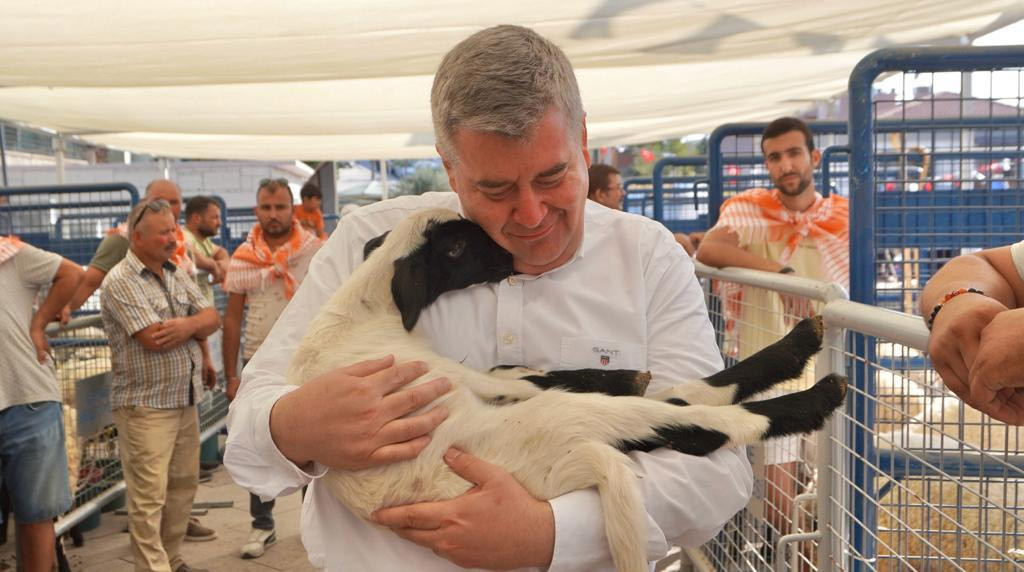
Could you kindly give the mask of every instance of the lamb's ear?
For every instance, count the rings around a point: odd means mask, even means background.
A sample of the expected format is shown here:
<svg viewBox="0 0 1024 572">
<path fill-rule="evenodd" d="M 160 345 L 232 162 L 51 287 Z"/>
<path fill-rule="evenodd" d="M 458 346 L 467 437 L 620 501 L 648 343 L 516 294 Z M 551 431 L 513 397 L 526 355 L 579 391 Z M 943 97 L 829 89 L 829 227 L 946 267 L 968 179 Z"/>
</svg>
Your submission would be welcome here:
<svg viewBox="0 0 1024 572">
<path fill-rule="evenodd" d="M 381 246 L 388 235 L 390 231 L 388 231 L 377 237 L 373 238 L 366 242 L 364 246 L 363 253 L 364 260 L 366 260 L 372 253 L 376 249 Z"/>
<path fill-rule="evenodd" d="M 396 260 L 394 264 L 395 270 L 391 286 L 392 295 L 395 303 L 402 316 L 403 325 L 407 331 L 411 331 L 416 324 L 422 310 L 431 303 L 427 289 L 427 272 L 426 265 L 415 257 L 407 257 Z"/>
</svg>

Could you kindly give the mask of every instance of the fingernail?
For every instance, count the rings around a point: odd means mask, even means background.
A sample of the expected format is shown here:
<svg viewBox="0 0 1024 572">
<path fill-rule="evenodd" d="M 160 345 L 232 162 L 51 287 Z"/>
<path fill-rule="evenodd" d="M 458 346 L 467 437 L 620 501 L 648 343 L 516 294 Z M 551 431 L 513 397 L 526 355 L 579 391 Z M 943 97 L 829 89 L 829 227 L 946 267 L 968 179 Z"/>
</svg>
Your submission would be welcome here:
<svg viewBox="0 0 1024 572">
<path fill-rule="evenodd" d="M 449 391 L 453 387 L 451 382 L 447 377 L 439 378 L 439 385 L 441 389 L 445 392 Z"/>
<path fill-rule="evenodd" d="M 463 453 L 457 449 L 449 448 L 447 452 L 446 452 L 444 456 L 444 460 L 449 463 L 453 462 Z"/>
</svg>

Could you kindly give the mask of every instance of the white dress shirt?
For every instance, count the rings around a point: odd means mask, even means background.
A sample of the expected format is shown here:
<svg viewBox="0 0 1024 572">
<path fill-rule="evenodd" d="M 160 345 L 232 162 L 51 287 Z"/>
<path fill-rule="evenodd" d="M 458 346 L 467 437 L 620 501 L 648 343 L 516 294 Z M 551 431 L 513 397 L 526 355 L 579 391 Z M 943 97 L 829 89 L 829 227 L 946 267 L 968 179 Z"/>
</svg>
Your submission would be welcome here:
<svg viewBox="0 0 1024 572">
<path fill-rule="evenodd" d="M 498 284 L 480 285 L 445 294 L 423 312 L 416 327 L 428 336 L 436 352 L 481 371 L 497 365 L 524 365 L 535 369 L 620 368 L 652 371 L 651 392 L 721 370 L 722 362 L 692 263 L 665 228 L 654 221 L 587 201 L 583 244 L 569 263 L 539 276 L 516 275 Z M 319 483 L 322 467 L 307 475 L 276 449 L 269 431 L 269 412 L 279 397 L 295 388 L 285 384 L 284 373 L 305 329 L 320 308 L 361 261 L 364 242 L 392 228 L 402 217 L 425 207 L 443 207 L 462 212 L 456 194 L 448 192 L 396 198 L 348 214 L 315 258 L 298 292 L 242 374 L 241 390 L 231 406 L 225 463 L 236 482 L 264 498 L 288 494 L 310 482 L 302 513 L 302 538 L 313 565 L 334 571 L 412 570 L 426 572 L 461 569 L 428 550 L 354 516 Z M 729 448 L 701 458 L 661 449 L 648 453 L 634 453 L 648 514 L 648 557 L 653 561 L 664 556 L 672 542 L 694 547 L 708 540 L 749 500 L 754 480 L 745 452 Z M 613 570 L 597 492 L 591 488 L 550 499 L 555 521 L 555 544 L 551 570 Z"/>
</svg>

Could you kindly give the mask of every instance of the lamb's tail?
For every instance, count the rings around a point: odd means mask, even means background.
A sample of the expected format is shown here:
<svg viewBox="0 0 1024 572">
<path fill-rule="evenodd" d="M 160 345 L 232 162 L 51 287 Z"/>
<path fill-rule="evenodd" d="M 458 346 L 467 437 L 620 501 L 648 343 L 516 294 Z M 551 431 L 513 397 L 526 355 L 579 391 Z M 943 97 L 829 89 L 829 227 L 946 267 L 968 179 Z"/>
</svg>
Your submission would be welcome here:
<svg viewBox="0 0 1024 572">
<path fill-rule="evenodd" d="M 615 567 L 619 572 L 647 572 L 649 568 L 646 546 L 646 523 L 643 517 L 646 513 L 632 464 L 628 457 L 605 444 L 594 442 L 586 442 L 573 450 L 552 467 L 550 475 L 556 475 L 565 490 L 577 490 L 596 486 L 601 500 L 607 538 Z"/>
<path fill-rule="evenodd" d="M 820 429 L 832 412 L 843 403 L 847 386 L 846 378 L 835 373 L 823 378 L 809 389 L 766 400 L 718 407 L 701 405 L 681 406 L 671 421 L 651 425 L 649 435 L 619 443 L 620 450 L 628 451 L 635 450 L 648 451 L 665 446 L 691 455 L 706 455 L 724 446 L 747 446 L 769 438 L 811 432 Z"/>
<path fill-rule="evenodd" d="M 739 403 L 780 383 L 799 377 L 812 356 L 821 349 L 824 326 L 821 316 L 815 316 L 801 321 L 783 338 L 730 367 L 706 378 L 681 384 L 647 397 L 677 405 L 722 405 Z"/>
</svg>

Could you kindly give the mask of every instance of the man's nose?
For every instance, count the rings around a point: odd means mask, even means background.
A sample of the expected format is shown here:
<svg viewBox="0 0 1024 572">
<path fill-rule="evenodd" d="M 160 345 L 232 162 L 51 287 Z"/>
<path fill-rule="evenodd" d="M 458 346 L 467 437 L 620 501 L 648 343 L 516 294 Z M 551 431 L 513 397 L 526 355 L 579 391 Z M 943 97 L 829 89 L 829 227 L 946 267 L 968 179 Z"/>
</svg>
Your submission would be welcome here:
<svg viewBox="0 0 1024 572">
<path fill-rule="evenodd" d="M 543 220 L 546 215 L 547 207 L 538 195 L 531 189 L 523 189 L 518 194 L 518 198 L 514 214 L 514 221 L 519 225 L 526 228 L 532 228 L 538 226 Z"/>
</svg>

